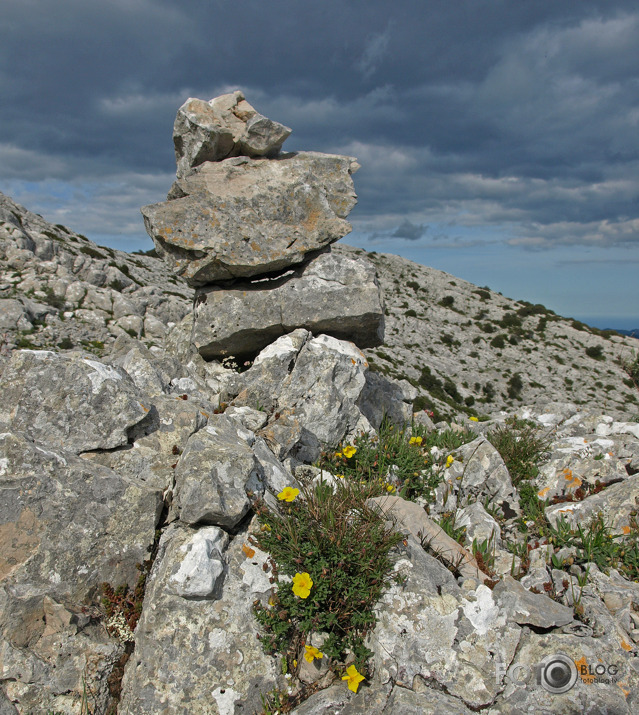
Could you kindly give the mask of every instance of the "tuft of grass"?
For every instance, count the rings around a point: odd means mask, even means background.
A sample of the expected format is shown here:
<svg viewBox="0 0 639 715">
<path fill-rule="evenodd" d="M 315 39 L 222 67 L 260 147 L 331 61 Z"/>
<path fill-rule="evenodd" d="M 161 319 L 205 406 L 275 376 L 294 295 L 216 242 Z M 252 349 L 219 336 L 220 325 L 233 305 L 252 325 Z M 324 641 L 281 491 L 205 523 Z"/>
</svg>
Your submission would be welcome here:
<svg viewBox="0 0 639 715">
<path fill-rule="evenodd" d="M 551 438 L 549 434 L 544 433 L 535 425 L 525 420 L 520 420 L 513 417 L 507 421 L 505 425 L 496 428 L 488 434 L 487 438 L 500 454 L 508 469 L 514 486 L 518 487 L 522 482 L 534 479 L 538 474 L 538 465 L 542 462 L 550 444 Z"/>
</svg>

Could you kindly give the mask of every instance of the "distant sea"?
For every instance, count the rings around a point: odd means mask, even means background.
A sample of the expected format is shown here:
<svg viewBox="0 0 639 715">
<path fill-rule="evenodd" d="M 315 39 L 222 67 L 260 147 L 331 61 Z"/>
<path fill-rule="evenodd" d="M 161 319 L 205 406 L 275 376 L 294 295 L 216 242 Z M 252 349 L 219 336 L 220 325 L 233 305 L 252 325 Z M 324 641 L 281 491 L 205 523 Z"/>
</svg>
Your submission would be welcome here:
<svg viewBox="0 0 639 715">
<path fill-rule="evenodd" d="M 586 324 L 603 330 L 612 329 L 617 331 L 625 335 L 629 335 L 633 337 L 639 338 L 639 319 L 623 317 L 622 318 L 610 317 L 574 316 L 572 317 Z"/>
</svg>

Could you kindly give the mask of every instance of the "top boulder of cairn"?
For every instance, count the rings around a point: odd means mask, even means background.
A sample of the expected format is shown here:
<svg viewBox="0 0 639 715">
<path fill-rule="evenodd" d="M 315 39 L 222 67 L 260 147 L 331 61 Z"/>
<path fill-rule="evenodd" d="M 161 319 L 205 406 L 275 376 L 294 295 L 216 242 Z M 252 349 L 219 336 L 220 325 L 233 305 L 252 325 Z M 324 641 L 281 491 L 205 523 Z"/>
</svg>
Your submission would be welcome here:
<svg viewBox="0 0 639 715">
<path fill-rule="evenodd" d="M 242 155 L 252 157 L 271 157 L 278 154 L 284 141 L 291 133 L 291 129 L 260 114 L 247 102 L 242 92 L 237 91 L 206 101 L 191 97 L 179 108 L 174 125 L 173 135 L 176 157 L 178 179 L 187 175 L 196 167 L 205 162 L 218 161 L 231 157 Z"/>
<path fill-rule="evenodd" d="M 237 91 L 206 101 L 190 98 L 179 108 L 174 126 L 174 139 L 177 163 L 177 178 L 164 202 L 141 207 L 146 229 L 154 241 L 158 255 L 169 263 L 175 272 L 195 287 L 241 278 L 271 274 L 311 259 L 312 255 L 349 233 L 352 227 L 345 219 L 357 201 L 351 176 L 359 167 L 354 157 L 308 152 L 279 153 L 281 146 L 290 133 L 290 129 L 261 115 Z"/>
</svg>

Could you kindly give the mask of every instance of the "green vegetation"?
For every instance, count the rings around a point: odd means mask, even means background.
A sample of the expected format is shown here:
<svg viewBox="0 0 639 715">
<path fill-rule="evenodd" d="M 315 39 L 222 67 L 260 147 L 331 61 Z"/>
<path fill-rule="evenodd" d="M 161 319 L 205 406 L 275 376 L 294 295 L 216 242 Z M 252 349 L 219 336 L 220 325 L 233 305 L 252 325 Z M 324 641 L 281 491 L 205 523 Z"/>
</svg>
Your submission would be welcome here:
<svg viewBox="0 0 639 715">
<path fill-rule="evenodd" d="M 262 528 L 256 545 L 271 554 L 274 578 L 277 590 L 267 605 L 257 604 L 254 610 L 263 631 L 261 642 L 266 652 L 283 654 L 291 671 L 302 646 L 311 633 L 323 633 L 327 636 L 322 648 L 322 654 L 334 661 L 343 661 L 348 651 L 354 652 L 356 668 L 363 670 L 371 653 L 364 644 L 365 636 L 375 625 L 374 607 L 391 579 L 392 567 L 390 552 L 403 538 L 400 534 L 387 530 L 384 521 L 377 512 L 366 506 L 366 498 L 382 491 L 373 483 L 364 486 L 343 479 L 333 487 L 325 481 L 301 483 L 302 490 L 285 490 L 278 496 L 283 501 L 278 511 L 269 510 L 264 503 L 257 503 L 256 510 Z M 280 575 L 290 576 L 294 583 L 280 581 Z"/>
<path fill-rule="evenodd" d="M 585 351 L 587 356 L 591 358 L 596 360 L 601 361 L 605 360 L 605 357 L 603 353 L 603 349 L 601 345 L 593 346 L 587 347 Z"/>
</svg>

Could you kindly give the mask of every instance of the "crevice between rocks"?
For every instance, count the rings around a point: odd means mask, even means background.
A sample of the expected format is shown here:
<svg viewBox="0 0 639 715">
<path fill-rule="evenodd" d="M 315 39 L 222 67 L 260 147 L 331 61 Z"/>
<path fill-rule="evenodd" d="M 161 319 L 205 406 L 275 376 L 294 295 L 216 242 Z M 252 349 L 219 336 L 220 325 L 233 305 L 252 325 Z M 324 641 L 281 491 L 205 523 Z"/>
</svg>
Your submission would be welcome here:
<svg viewBox="0 0 639 715">
<path fill-rule="evenodd" d="M 124 651 L 113 667 L 107 681 L 110 697 L 106 710 L 106 715 L 117 715 L 122 689 L 122 681 L 127 663 L 135 650 L 135 641 L 125 643 Z M 153 543 L 148 547 L 149 555 L 141 565 L 140 579 L 144 578 L 144 584 L 142 596 L 142 601 L 144 600 L 148 578 L 151 572 L 158 553 L 160 541 L 165 528 L 168 526 L 171 501 L 171 493 L 165 493 L 163 503 L 156 523 Z"/>
</svg>

